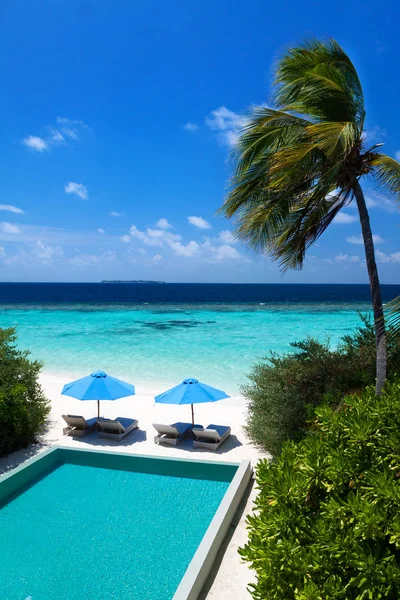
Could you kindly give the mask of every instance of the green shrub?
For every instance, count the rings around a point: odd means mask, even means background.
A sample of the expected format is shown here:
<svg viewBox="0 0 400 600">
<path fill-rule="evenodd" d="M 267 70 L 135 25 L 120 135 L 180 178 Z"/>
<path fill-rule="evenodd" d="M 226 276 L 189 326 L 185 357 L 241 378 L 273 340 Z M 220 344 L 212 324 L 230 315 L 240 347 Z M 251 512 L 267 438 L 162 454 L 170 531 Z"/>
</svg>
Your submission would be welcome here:
<svg viewBox="0 0 400 600">
<path fill-rule="evenodd" d="M 354 334 L 344 337 L 338 347 L 332 351 L 328 341 L 322 342 L 310 338 L 304 341 L 291 344 L 295 352 L 281 356 L 272 355 L 261 363 L 255 365 L 249 376 L 250 383 L 241 389 L 247 401 L 247 421 L 246 430 L 251 440 L 276 456 L 280 452 L 283 442 L 289 439 L 298 440 L 303 436 L 308 413 L 307 406 L 314 407 L 323 402 L 325 396 L 329 395 L 333 401 L 339 400 L 346 394 L 361 390 L 374 382 L 376 366 L 375 361 L 376 354 L 374 329 L 369 320 L 363 317 L 363 326 L 357 329 Z"/>
<path fill-rule="evenodd" d="M 46 418 L 50 410 L 49 402 L 45 397 L 38 381 L 38 377 L 42 366 L 40 362 L 29 360 L 29 352 L 18 350 L 15 344 L 16 338 L 15 329 L 0 329 L 0 456 L 13 452 L 35 441 L 37 435 L 43 427 Z"/>
<path fill-rule="evenodd" d="M 257 468 L 257 482 L 261 492 L 255 502 L 255 514 L 248 517 L 249 542 L 239 553 L 256 569 L 257 582 L 250 586 L 253 598 L 259 600 L 332 600 L 398 599 L 400 593 L 400 383 L 388 383 L 381 398 L 371 386 L 360 395 L 346 397 L 341 405 L 335 409 L 327 405 L 316 408 L 314 423 L 304 439 L 297 443 L 287 442 L 276 462 L 261 461 Z"/>
</svg>

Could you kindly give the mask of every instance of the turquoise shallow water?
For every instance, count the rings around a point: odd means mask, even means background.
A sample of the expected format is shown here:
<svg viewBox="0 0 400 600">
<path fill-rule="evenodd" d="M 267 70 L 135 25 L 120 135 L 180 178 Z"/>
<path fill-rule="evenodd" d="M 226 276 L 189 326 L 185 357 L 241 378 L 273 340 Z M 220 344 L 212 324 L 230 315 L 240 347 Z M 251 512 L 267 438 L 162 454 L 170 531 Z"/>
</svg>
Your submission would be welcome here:
<svg viewBox="0 0 400 600">
<path fill-rule="evenodd" d="M 63 464 L 0 510 L 0 594 L 1 600 L 118 600 L 144 599 L 149 600 L 169 600 L 173 595 L 217 508 L 230 483 L 224 482 L 155 475 L 68 464 Z"/>
<path fill-rule="evenodd" d="M 17 326 L 20 346 L 31 350 L 33 357 L 44 361 L 46 372 L 85 374 L 99 368 L 137 383 L 173 384 L 189 376 L 205 380 L 211 384 L 224 386 L 228 392 L 236 392 L 254 362 L 271 351 L 282 352 L 289 350 L 291 342 L 313 335 L 321 339 L 329 336 L 334 346 L 343 335 L 352 331 L 360 322 L 358 310 L 369 311 L 368 304 L 335 304 L 308 303 L 280 305 L 266 304 L 186 305 L 130 306 L 102 305 L 0 306 L 0 327 Z"/>
</svg>

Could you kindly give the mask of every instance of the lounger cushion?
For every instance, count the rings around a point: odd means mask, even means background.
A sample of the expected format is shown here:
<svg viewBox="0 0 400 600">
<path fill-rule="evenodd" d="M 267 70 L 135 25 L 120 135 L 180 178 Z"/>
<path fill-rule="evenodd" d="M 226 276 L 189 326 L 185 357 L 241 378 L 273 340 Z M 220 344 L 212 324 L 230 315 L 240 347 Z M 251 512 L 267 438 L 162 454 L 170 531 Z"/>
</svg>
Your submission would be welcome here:
<svg viewBox="0 0 400 600">
<path fill-rule="evenodd" d="M 209 430 L 211 430 L 216 431 L 218 435 L 222 438 L 230 429 L 230 427 L 228 426 L 224 426 L 220 425 L 210 424 L 204 429 Z"/>
<path fill-rule="evenodd" d="M 86 424 L 88 428 L 90 428 L 94 426 L 97 422 L 98 418 L 96 417 L 86 420 Z"/>
<path fill-rule="evenodd" d="M 184 434 L 184 433 L 190 429 L 191 429 L 192 425 L 190 423 L 178 422 L 170 425 L 172 426 L 171 427 L 175 428 L 179 434 L 180 435 Z"/>
<path fill-rule="evenodd" d="M 129 428 L 129 427 L 138 420 L 135 419 L 120 417 L 118 417 L 114 420 L 120 423 L 125 429 Z"/>
</svg>

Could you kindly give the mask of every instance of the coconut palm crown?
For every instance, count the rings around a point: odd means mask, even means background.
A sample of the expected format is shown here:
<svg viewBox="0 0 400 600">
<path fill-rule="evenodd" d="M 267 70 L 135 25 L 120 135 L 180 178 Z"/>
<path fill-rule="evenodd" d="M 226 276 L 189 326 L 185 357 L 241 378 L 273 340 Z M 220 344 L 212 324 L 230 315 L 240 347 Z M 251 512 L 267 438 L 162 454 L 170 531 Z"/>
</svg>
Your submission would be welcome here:
<svg viewBox="0 0 400 600">
<path fill-rule="evenodd" d="M 379 151 L 380 143 L 370 147 L 364 131 L 365 113 L 363 93 L 359 78 L 352 62 L 336 41 L 311 40 L 286 52 L 278 62 L 274 86 L 274 108 L 261 106 L 252 110 L 248 123 L 241 132 L 234 154 L 237 164 L 227 197 L 221 210 L 228 217 L 236 217 L 236 235 L 255 250 L 269 253 L 284 268 L 302 268 L 307 249 L 321 236 L 342 208 L 356 200 L 359 213 L 371 290 L 377 340 L 377 391 L 381 391 L 386 375 L 386 353 L 385 330 L 379 281 L 374 252 L 374 247 L 368 212 L 360 183 L 362 177 L 369 175 L 395 200 L 400 200 L 400 163 Z"/>
</svg>

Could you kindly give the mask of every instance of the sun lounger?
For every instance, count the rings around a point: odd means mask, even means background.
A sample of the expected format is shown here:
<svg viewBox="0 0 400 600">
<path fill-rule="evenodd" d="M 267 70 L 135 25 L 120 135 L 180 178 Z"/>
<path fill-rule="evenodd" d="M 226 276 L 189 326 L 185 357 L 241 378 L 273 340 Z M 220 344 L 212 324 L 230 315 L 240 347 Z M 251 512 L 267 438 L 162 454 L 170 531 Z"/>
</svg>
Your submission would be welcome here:
<svg viewBox="0 0 400 600">
<path fill-rule="evenodd" d="M 154 439 L 155 443 L 164 443 L 176 446 L 184 439 L 186 438 L 189 432 L 193 427 L 191 423 L 186 423 L 178 422 L 171 425 L 153 424 L 153 426 L 156 430 L 158 432 Z"/>
<path fill-rule="evenodd" d="M 98 419 L 99 434 L 99 438 L 105 438 L 112 439 L 116 441 L 120 441 L 134 429 L 138 427 L 138 420 L 127 418 L 118 417 L 114 420 L 102 418 Z"/>
<path fill-rule="evenodd" d="M 63 419 L 67 423 L 67 427 L 63 428 L 63 434 L 66 435 L 82 437 L 96 429 L 97 418 L 96 417 L 86 420 L 83 416 L 75 415 L 71 415 L 62 415 Z"/>
<path fill-rule="evenodd" d="M 211 450 L 217 450 L 229 437 L 231 433 L 231 429 L 229 426 L 225 426 L 210 424 L 207 428 L 203 429 L 194 428 L 193 431 L 194 438 L 193 445 L 194 448 L 203 448 Z"/>
</svg>

